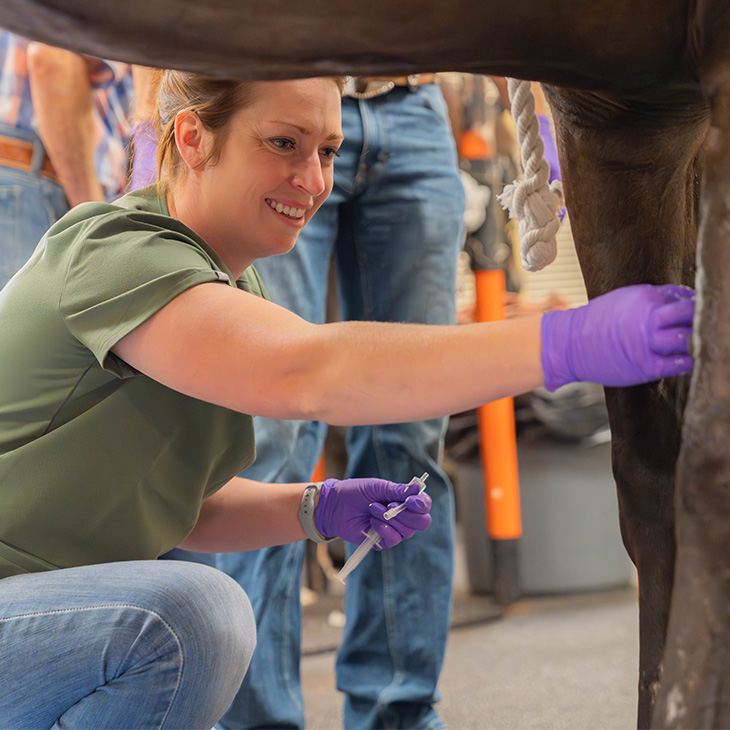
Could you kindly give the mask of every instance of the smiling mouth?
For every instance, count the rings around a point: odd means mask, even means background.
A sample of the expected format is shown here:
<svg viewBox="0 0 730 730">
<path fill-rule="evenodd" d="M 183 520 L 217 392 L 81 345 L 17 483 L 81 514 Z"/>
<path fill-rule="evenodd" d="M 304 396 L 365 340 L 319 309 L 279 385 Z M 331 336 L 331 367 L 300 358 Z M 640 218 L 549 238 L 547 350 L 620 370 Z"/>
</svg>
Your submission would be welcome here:
<svg viewBox="0 0 730 730">
<path fill-rule="evenodd" d="M 287 206 L 270 199 L 265 199 L 267 204 L 274 210 L 279 213 L 293 220 L 297 220 L 304 217 L 305 209 Z"/>
</svg>

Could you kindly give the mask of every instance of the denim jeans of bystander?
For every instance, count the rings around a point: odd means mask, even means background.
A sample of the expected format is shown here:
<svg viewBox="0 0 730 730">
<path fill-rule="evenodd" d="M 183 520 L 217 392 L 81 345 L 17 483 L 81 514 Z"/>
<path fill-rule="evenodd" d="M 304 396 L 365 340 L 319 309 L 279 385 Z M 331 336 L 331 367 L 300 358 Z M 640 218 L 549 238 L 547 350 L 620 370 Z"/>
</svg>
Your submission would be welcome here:
<svg viewBox="0 0 730 730">
<path fill-rule="evenodd" d="M 312 322 L 325 321 L 329 264 L 334 254 L 342 319 L 443 324 L 454 322 L 456 265 L 461 236 L 464 199 L 445 104 L 439 87 L 432 83 L 412 91 L 399 87 L 387 94 L 368 100 L 343 99 L 343 131 L 345 140 L 335 164 L 335 190 L 300 235 L 292 252 L 256 263 L 273 300 Z M 448 633 L 453 565 L 453 495 L 447 478 L 440 466 L 444 419 L 416 423 L 350 428 L 347 435 L 348 477 L 374 476 L 404 483 L 428 470 L 428 492 L 433 500 L 432 527 L 388 551 L 373 551 L 347 580 L 346 625 L 337 660 L 337 684 L 345 696 L 345 728 L 389 728 L 436 729 L 445 726 L 433 706 L 439 699 L 437 685 Z M 304 542 L 252 552 L 218 556 L 217 566 L 236 579 L 248 592 L 257 619 L 259 642 L 248 676 L 218 728 L 304 728 L 304 713 L 299 671 L 301 622 L 300 587 Z M 312 473 L 323 447 L 327 427 L 320 423 L 278 421 L 256 418 L 257 461 L 244 475 L 262 481 L 306 481 Z"/>
<path fill-rule="evenodd" d="M 28 171 L 17 169 L 0 164 L 0 229 L 2 233 L 0 240 L 0 290 L 26 262 L 49 227 L 68 211 L 68 203 L 62 187 L 57 183 L 39 174 L 45 151 L 39 139 L 34 133 L 0 124 L 0 135 L 34 143 L 32 170 Z"/>
</svg>

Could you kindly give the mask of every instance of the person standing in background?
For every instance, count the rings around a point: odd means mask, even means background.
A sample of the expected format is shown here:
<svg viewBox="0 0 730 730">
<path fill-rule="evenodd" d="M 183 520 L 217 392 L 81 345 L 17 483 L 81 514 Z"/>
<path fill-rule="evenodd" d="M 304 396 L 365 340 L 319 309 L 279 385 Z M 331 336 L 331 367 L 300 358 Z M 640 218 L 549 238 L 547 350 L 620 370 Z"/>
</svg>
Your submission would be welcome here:
<svg viewBox="0 0 730 730">
<path fill-rule="evenodd" d="M 133 95 L 131 69 L 127 65 L 84 56 L 28 40 L 0 28 L 0 223 L 3 233 L 0 243 L 0 289 L 26 261 L 47 229 L 70 208 L 82 202 L 111 200 L 122 194 L 127 174 L 127 148 Z"/>
<path fill-rule="evenodd" d="M 335 163 L 335 189 L 302 233 L 293 251 L 258 261 L 257 268 L 273 301 L 314 323 L 325 322 L 329 267 L 334 254 L 342 319 L 451 325 L 455 320 L 456 262 L 462 242 L 464 196 L 447 109 L 434 74 L 398 78 L 351 79 L 342 102 L 344 142 Z M 348 578 L 345 606 L 346 624 L 336 666 L 338 688 L 345 694 L 344 725 L 349 730 L 364 728 L 438 729 L 445 726 L 434 707 L 439 698 L 437 687 L 449 629 L 452 594 L 454 505 L 452 488 L 440 464 L 446 418 L 418 422 L 349 428 L 347 439 L 347 478 L 370 474 L 405 481 L 428 471 L 428 492 L 433 501 L 431 528 L 390 551 L 372 552 Z M 227 730 L 268 727 L 304 728 L 304 713 L 299 671 L 301 636 L 300 584 L 305 542 L 218 556 L 217 566 L 240 583 L 251 599 L 258 627 L 258 647 L 239 693 L 217 727 Z M 309 479 L 321 455 L 327 430 L 324 423 L 256 418 L 257 460 L 243 475 L 261 481 Z"/>
<path fill-rule="evenodd" d="M 157 137 L 152 120 L 156 112 L 156 100 L 160 70 L 149 67 L 134 65 L 132 69 L 134 88 L 134 109 L 131 134 L 132 142 L 132 155 L 128 185 L 129 191 L 145 187 L 157 181 L 156 157 L 157 151 Z"/>
</svg>

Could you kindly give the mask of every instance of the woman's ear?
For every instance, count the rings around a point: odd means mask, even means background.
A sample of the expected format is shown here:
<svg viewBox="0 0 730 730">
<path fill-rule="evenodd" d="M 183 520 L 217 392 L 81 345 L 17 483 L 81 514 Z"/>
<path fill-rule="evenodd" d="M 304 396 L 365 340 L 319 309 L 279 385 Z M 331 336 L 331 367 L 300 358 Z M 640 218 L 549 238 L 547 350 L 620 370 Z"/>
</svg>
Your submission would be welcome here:
<svg viewBox="0 0 730 730">
<path fill-rule="evenodd" d="M 196 113 L 188 110 L 177 113 L 175 121 L 175 139 L 177 147 L 182 158 L 189 168 L 198 169 L 202 166 L 208 155 L 209 134 Z"/>
</svg>

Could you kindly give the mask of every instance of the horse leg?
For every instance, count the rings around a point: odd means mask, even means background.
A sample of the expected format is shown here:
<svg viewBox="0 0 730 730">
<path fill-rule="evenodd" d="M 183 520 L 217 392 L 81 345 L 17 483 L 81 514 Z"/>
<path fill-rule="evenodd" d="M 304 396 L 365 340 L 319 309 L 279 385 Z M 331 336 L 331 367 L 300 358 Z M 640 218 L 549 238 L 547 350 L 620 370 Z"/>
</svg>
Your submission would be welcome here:
<svg viewBox="0 0 730 730">
<path fill-rule="evenodd" d="M 633 100 L 548 87 L 547 94 L 554 114 L 563 179 L 574 237 L 589 297 L 635 282 L 693 284 L 700 145 L 706 124 L 706 107 L 698 93 L 679 99 Z M 633 388 L 607 389 L 607 402 L 612 433 L 613 472 L 617 485 L 620 522 L 623 541 L 639 574 L 640 638 L 640 662 L 638 726 L 648 728 L 658 686 L 670 601 L 674 563 L 674 475 L 680 440 L 680 422 L 686 379 L 673 379 Z"/>
<path fill-rule="evenodd" d="M 664 728 L 730 728 L 730 464 L 727 457 L 730 434 L 730 288 L 727 281 L 730 274 L 730 70 L 726 70 L 717 81 L 712 98 L 711 126 L 706 139 L 698 262 L 698 309 L 694 334 L 695 368 L 686 412 L 678 471 L 677 530 L 678 540 L 677 567 L 662 682 L 654 725 Z"/>
</svg>

